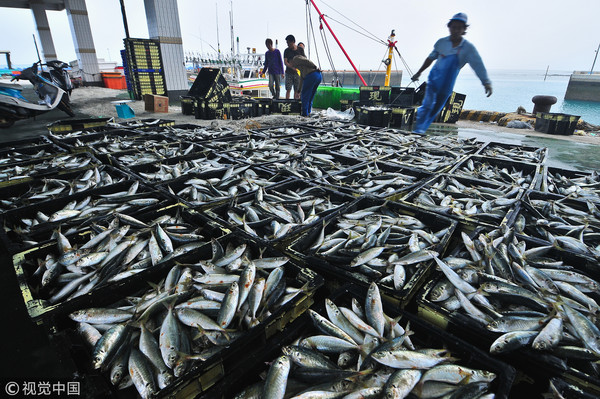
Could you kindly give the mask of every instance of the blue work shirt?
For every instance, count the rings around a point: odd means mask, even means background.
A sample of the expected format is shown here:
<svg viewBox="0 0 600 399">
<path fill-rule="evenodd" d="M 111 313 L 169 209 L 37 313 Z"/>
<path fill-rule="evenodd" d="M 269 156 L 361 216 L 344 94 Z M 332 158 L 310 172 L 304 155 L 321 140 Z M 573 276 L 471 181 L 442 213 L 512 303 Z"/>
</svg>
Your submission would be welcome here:
<svg viewBox="0 0 600 399">
<path fill-rule="evenodd" d="M 428 57 L 433 60 L 436 60 L 440 57 L 454 54 L 458 54 L 459 68 L 461 68 L 468 63 L 481 81 L 483 85 L 492 83 L 488 76 L 486 69 L 480 56 L 474 45 L 470 42 L 463 38 L 461 42 L 457 47 L 453 47 L 450 36 L 439 39 L 435 44 L 433 50 Z"/>
<path fill-rule="evenodd" d="M 268 51 L 265 53 L 264 72 L 267 72 L 272 75 L 284 75 L 284 68 L 282 59 L 281 54 L 277 48 L 272 51 Z"/>
</svg>

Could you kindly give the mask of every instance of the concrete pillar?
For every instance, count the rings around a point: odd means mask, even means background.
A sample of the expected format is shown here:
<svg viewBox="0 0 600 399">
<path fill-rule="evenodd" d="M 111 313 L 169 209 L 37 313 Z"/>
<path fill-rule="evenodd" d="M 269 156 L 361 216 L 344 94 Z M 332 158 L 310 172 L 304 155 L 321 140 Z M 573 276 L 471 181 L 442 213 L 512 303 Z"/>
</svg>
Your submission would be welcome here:
<svg viewBox="0 0 600 399">
<path fill-rule="evenodd" d="M 82 78 L 84 83 L 88 85 L 102 85 L 102 81 L 100 73 L 93 39 L 90 26 L 85 0 L 65 0 L 65 5 L 74 43 L 78 64 L 82 72 Z"/>
<path fill-rule="evenodd" d="M 31 1 L 30 5 L 37 29 L 41 47 L 41 55 L 43 62 L 49 61 L 58 59 L 53 42 L 52 36 L 44 6 L 40 0 Z"/>
<path fill-rule="evenodd" d="M 180 95 L 185 95 L 189 89 L 185 66 L 185 61 L 178 12 L 177 0 L 144 0 L 149 34 L 149 38 L 153 40 L 159 40 L 165 76 L 165 82 L 170 100 L 178 100 Z"/>
</svg>

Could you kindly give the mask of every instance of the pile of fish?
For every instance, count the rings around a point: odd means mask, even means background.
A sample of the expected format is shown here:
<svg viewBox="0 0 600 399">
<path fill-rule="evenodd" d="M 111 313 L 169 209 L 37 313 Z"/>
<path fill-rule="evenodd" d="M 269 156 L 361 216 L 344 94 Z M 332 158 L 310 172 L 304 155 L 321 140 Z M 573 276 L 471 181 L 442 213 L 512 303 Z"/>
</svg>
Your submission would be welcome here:
<svg viewBox="0 0 600 399">
<path fill-rule="evenodd" d="M 134 385 L 141 397 L 146 398 L 175 382 L 177 378 L 184 376 L 194 362 L 206 362 L 239 339 L 243 340 L 248 330 L 260 324 L 288 303 L 293 303 L 308 294 L 311 289 L 310 282 L 303 283 L 283 267 L 289 260 L 285 257 L 257 258 L 245 243 L 236 245 L 231 242 L 224 249 L 218 241 L 213 241 L 213 259 L 200 260 L 196 263 L 177 265 L 170 269 L 164 281 L 141 295 L 128 297 L 110 307 L 85 309 L 71 313 L 70 318 L 78 323 L 77 329 L 88 343 L 92 351 L 93 367 L 107 373 L 112 383 L 120 389 Z"/>
<path fill-rule="evenodd" d="M 349 189 L 360 194 L 366 194 L 382 198 L 407 190 L 413 186 L 424 177 L 415 172 L 408 169 L 383 168 L 388 171 L 381 170 L 377 162 L 348 169 L 339 173 L 330 174 L 316 180 L 315 182 Z"/>
<path fill-rule="evenodd" d="M 120 164 L 126 167 L 143 164 L 161 161 L 161 160 L 184 156 L 198 150 L 197 145 L 183 142 L 166 142 L 162 144 L 140 143 L 139 142 L 136 149 L 117 153 L 112 153 L 111 156 L 115 158 Z"/>
<path fill-rule="evenodd" d="M 175 126 L 170 126 L 165 128 L 165 133 L 172 135 L 178 138 L 196 142 L 200 141 L 217 139 L 229 136 L 245 136 L 249 133 L 243 130 L 234 130 L 230 128 L 217 126 L 205 127 L 199 126 L 182 128 Z"/>
<path fill-rule="evenodd" d="M 184 175 L 195 173 L 201 173 L 226 168 L 231 166 L 231 161 L 221 156 L 217 156 L 211 152 L 204 155 L 199 155 L 193 159 L 180 160 L 176 158 L 171 162 L 161 162 L 132 168 L 133 172 L 138 174 L 150 182 L 154 182 L 170 180 L 178 178 Z"/>
<path fill-rule="evenodd" d="M 570 200 L 566 197 L 556 197 L 545 194 L 538 194 L 539 198 L 532 192 L 524 199 L 532 208 L 523 207 L 519 215 L 515 226 L 516 232 L 541 239 L 569 251 L 600 259 L 600 211 L 594 203 L 589 200 L 585 202 L 574 200 Z"/>
<path fill-rule="evenodd" d="M 247 164 L 242 166 L 231 166 L 225 170 L 220 173 L 212 172 L 213 177 L 209 177 L 204 175 L 184 177 L 177 182 L 172 182 L 167 184 L 167 190 L 188 203 L 195 206 L 234 197 L 246 193 L 275 184 L 279 181 L 276 175 L 270 178 L 265 177 L 265 171 L 257 170 Z"/>
<path fill-rule="evenodd" d="M 171 213 L 166 213 L 146 223 L 133 217 L 118 213 L 104 221 L 91 225 L 91 234 L 80 234 L 73 243 L 58 229 L 55 233 L 57 246 L 42 258 L 33 255 L 26 260 L 25 269 L 34 271 L 28 279 L 29 286 L 51 304 L 67 301 L 78 296 L 83 295 L 101 286 L 128 278 L 160 263 L 179 256 L 198 248 L 207 243 L 198 232 L 199 227 L 185 222 L 179 214 L 179 207 Z"/>
<path fill-rule="evenodd" d="M 459 217 L 477 219 L 483 222 L 491 221 L 497 225 L 504 219 L 508 210 L 516 206 L 522 191 L 519 186 L 501 185 L 485 185 L 473 180 L 469 180 L 451 175 L 442 175 L 435 180 L 419 188 L 416 192 L 405 199 L 405 201 L 432 211 L 449 215 L 455 215 Z"/>
<path fill-rule="evenodd" d="M 134 211 L 140 212 L 159 203 L 161 199 L 157 193 L 149 191 L 145 188 L 139 191 L 140 181 L 135 181 L 125 190 L 102 194 L 98 193 L 91 194 L 80 200 L 71 200 L 61 208 L 47 214 L 45 210 L 40 210 L 30 217 L 25 217 L 16 212 L 5 218 L 3 227 L 6 231 L 26 239 L 40 231 L 47 229 L 51 224 L 59 222 L 70 224 L 69 233 L 85 225 L 91 218 L 106 215 L 112 212 L 129 213 Z M 36 244 L 35 241 L 29 244 Z"/>
<path fill-rule="evenodd" d="M 483 158 L 474 158 L 470 157 L 451 173 L 460 176 L 494 182 L 498 184 L 505 185 L 518 186 L 527 189 L 531 188 L 533 182 L 536 176 L 535 165 L 521 164 L 520 168 L 514 164 L 510 167 L 506 167 L 500 166 Z M 530 168 L 534 169 L 530 171 L 524 170 Z"/>
<path fill-rule="evenodd" d="M 213 141 L 207 144 L 212 148 L 217 149 L 228 157 L 232 159 L 247 163 L 254 164 L 273 162 L 288 159 L 288 158 L 301 155 L 306 148 L 306 144 L 296 145 L 278 139 L 251 137 L 246 140 L 238 141 Z"/>
<path fill-rule="evenodd" d="M 324 226 L 314 242 L 306 244 L 303 248 L 295 247 L 295 249 L 303 253 L 315 254 L 336 266 L 364 276 L 369 281 L 375 281 L 392 290 L 401 290 L 421 268 L 428 268 L 431 262 L 452 232 L 451 223 L 443 227 L 428 226 L 428 221 L 420 220 L 416 217 L 400 213 L 383 204 L 340 214 L 335 220 L 335 226 Z"/>
<path fill-rule="evenodd" d="M 51 171 L 60 172 L 71 169 L 81 169 L 91 164 L 94 159 L 87 154 L 64 154 L 49 158 L 45 158 L 41 160 L 21 163 L 14 165 L 7 165 L 0 167 L 0 181 L 5 181 L 23 179 L 33 177 L 37 175 L 47 174 Z"/>
<path fill-rule="evenodd" d="M 560 194 L 568 197 L 592 202 L 596 204 L 600 204 L 600 180 L 598 172 L 594 171 L 589 174 L 573 177 L 569 177 L 559 172 L 553 172 L 549 170 L 547 174 L 546 188 L 548 192 Z"/>
<path fill-rule="evenodd" d="M 16 162 L 35 160 L 53 156 L 58 152 L 62 152 L 63 150 L 50 144 L 28 147 L 23 147 L 12 149 L 3 149 L 0 153 L 0 165 Z"/>
<path fill-rule="evenodd" d="M 157 139 L 157 135 L 148 136 L 139 132 L 129 131 L 121 131 L 120 134 L 105 133 L 79 137 L 69 141 L 69 146 L 80 148 L 92 148 L 99 153 L 106 154 L 111 154 L 111 153 L 137 149 L 142 144 L 166 144 L 168 143 L 165 137 Z"/>
<path fill-rule="evenodd" d="M 350 166 L 355 165 L 358 161 L 347 159 L 349 158 L 337 157 L 325 151 L 319 152 L 309 150 L 300 158 L 289 159 L 281 162 L 273 162 L 265 167 L 269 169 L 286 176 L 295 177 L 302 179 L 310 180 L 322 177 L 328 174 L 343 170 Z"/>
<path fill-rule="evenodd" d="M 394 155 L 384 159 L 385 162 L 393 166 L 406 167 L 410 167 L 424 170 L 430 172 L 435 172 L 440 173 L 450 168 L 460 158 L 457 154 L 444 151 L 423 149 L 418 146 L 411 146 L 403 149 Z"/>
<path fill-rule="evenodd" d="M 443 346 L 444 342 L 433 348 L 417 344 L 426 336 L 412 335 L 407 324 L 404 329 L 395 319 L 384 313 L 381 297 L 375 284 L 371 284 L 364 303 L 353 297 L 351 303 L 341 303 L 326 299 L 326 317 L 309 309 L 314 328 L 319 331 L 313 336 L 308 331 L 291 345 L 282 348 L 283 354 L 272 362 L 264 381 L 253 384 L 237 394 L 236 398 L 262 398 L 266 399 L 295 398 L 402 398 L 408 397 L 431 398 L 441 397 L 456 398 L 494 398 L 490 385 L 497 377 L 495 373 L 483 369 L 467 367 Z"/>
<path fill-rule="evenodd" d="M 330 150 L 332 154 L 343 156 L 361 161 L 371 161 L 386 157 L 387 156 L 396 156 L 399 149 L 388 144 L 380 141 L 375 137 L 363 137 L 351 142 L 342 144 L 338 147 Z"/>
<path fill-rule="evenodd" d="M 75 176 L 67 178 L 58 176 L 54 178 L 50 177 L 42 178 L 27 182 L 28 187 L 26 191 L 14 196 L 6 197 L 0 200 L 0 209 L 5 210 L 12 209 L 25 206 L 55 198 L 72 195 L 79 192 L 110 185 L 118 183 L 127 179 L 123 173 L 117 170 L 102 165 L 79 173 Z M 10 194 L 15 193 L 16 189 L 14 187 Z"/>
<path fill-rule="evenodd" d="M 489 156 L 496 158 L 512 161 L 516 161 L 532 163 L 544 163 L 548 151 L 547 148 L 534 148 L 518 146 L 510 146 L 492 143 L 489 143 L 478 155 Z"/>
<path fill-rule="evenodd" d="M 285 140 L 295 143 L 300 144 L 306 143 L 311 147 L 316 147 L 330 145 L 339 143 L 340 141 L 349 140 L 350 138 L 349 136 L 338 134 L 328 131 L 320 131 L 316 132 L 312 132 L 309 134 L 304 134 L 297 137 L 291 137 Z"/>
<path fill-rule="evenodd" d="M 223 208 L 220 212 L 228 214 L 226 219 L 223 215 L 219 215 L 232 225 L 241 227 L 244 231 L 252 236 L 268 240 L 276 240 L 292 234 L 300 228 L 317 224 L 325 216 L 343 207 L 348 201 L 344 198 L 332 197 L 332 192 L 327 191 L 320 187 L 302 185 L 294 190 L 288 184 L 285 189 L 275 188 L 265 191 L 261 186 L 251 200 L 243 202 L 235 201 Z"/>
<path fill-rule="evenodd" d="M 461 231 L 463 246 L 444 259 L 435 258 L 437 264 L 445 276 L 428 292 L 428 298 L 449 311 L 464 313 L 472 319 L 473 325 L 500 334 L 490 346 L 490 352 L 495 354 L 509 352 L 525 347 L 551 354 L 569 361 L 585 361 L 585 372 L 598 376 L 596 361 L 600 360 L 600 330 L 597 317 L 600 308 L 597 301 L 600 293 L 600 283 L 576 267 L 585 263 L 576 259 L 572 265 L 564 261 L 563 255 L 551 246 L 533 246 L 516 238 L 512 229 L 503 231 L 495 230 L 472 237 Z"/>
</svg>

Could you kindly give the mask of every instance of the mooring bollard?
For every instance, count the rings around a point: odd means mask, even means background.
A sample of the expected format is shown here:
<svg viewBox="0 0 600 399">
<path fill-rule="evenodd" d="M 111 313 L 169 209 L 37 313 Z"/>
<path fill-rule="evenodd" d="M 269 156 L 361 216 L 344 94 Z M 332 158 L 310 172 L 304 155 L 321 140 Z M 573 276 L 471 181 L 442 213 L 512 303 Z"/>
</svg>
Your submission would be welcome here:
<svg viewBox="0 0 600 399">
<path fill-rule="evenodd" d="M 551 106 L 557 102 L 557 98 L 553 96 L 543 95 L 535 95 L 532 99 L 534 106 L 532 114 L 535 115 L 539 112 L 549 113 Z"/>
</svg>

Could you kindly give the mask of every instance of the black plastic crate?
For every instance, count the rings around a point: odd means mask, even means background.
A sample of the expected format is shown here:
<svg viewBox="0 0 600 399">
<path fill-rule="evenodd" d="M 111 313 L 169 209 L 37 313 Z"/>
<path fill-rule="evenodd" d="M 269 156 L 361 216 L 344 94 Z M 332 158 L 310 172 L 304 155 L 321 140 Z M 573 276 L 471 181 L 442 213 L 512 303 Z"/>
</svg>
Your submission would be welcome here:
<svg viewBox="0 0 600 399">
<path fill-rule="evenodd" d="M 211 102 L 219 101 L 224 102 L 231 102 L 231 95 L 228 84 L 219 68 L 201 68 L 194 81 L 187 95 L 197 98 L 199 100 L 205 100 Z"/>
<path fill-rule="evenodd" d="M 463 159 L 450 170 L 450 173 L 459 176 L 481 180 L 485 180 L 502 185 L 510 185 L 519 186 L 525 189 L 537 189 L 541 186 L 543 167 L 541 164 L 510 161 L 502 159 L 472 155 Z"/>
<path fill-rule="evenodd" d="M 270 115 L 273 105 L 272 99 L 270 98 L 255 98 L 256 102 L 254 104 L 254 110 L 255 116 L 257 116 Z"/>
<path fill-rule="evenodd" d="M 410 130 L 413 123 L 415 112 L 414 108 L 403 107 L 399 107 L 393 106 L 391 110 L 391 116 L 389 124 L 389 127 L 402 129 L 406 130 Z"/>
<path fill-rule="evenodd" d="M 390 93 L 392 89 L 390 86 L 359 86 L 359 100 L 361 103 L 374 105 L 372 104 L 380 103 L 389 104 L 390 100 Z"/>
<path fill-rule="evenodd" d="M 209 349 L 216 349 L 206 354 L 205 359 L 192 362 L 185 373 L 151 397 L 159 398 L 168 397 L 193 397 L 204 392 L 224 378 L 236 374 L 251 355 L 271 349 L 266 345 L 291 323 L 302 315 L 313 305 L 315 298 L 323 284 L 322 278 L 303 266 L 291 260 L 281 266 L 285 286 L 299 290 L 295 296 L 282 305 L 274 306 L 270 303 L 271 313 L 262 312 L 257 318 L 257 323 L 251 327 L 244 326 L 237 329 L 238 317 L 236 317 L 226 333 L 232 337 L 227 345 L 205 345 Z M 63 337 L 67 347 L 71 347 L 69 356 L 75 364 L 79 374 L 89 378 L 100 378 L 100 386 L 109 391 L 115 396 L 136 397 L 135 387 L 120 392 L 110 385 L 109 371 L 102 374 L 92 368 L 92 352 L 75 330 L 76 324 L 61 315 L 53 318 L 53 333 Z M 244 256 L 249 260 L 258 261 L 258 258 L 280 258 L 283 254 L 268 248 L 259 246 L 239 236 L 229 235 L 217 239 L 222 248 L 245 246 Z M 147 286 L 141 289 L 118 292 L 110 296 L 98 297 L 92 306 L 114 307 L 124 303 L 128 297 L 152 294 L 153 289 Z M 184 264 L 209 264 L 212 257 L 211 245 L 206 245 L 182 257 Z M 193 296 L 201 296 L 201 289 L 220 290 L 217 287 L 197 282 L 177 301 L 178 305 Z M 162 285 L 159 279 L 165 277 L 176 263 L 171 262 L 150 280 Z M 257 267 L 255 279 L 266 278 L 273 270 Z M 198 330 L 178 323 L 186 336 L 194 335 Z M 239 331 L 242 335 L 234 337 L 234 330 Z M 202 273 L 197 273 L 193 269 L 195 277 L 202 277 Z M 215 314 L 204 311 L 209 318 Z M 241 269 L 231 274 L 242 273 Z M 158 314 L 160 320 L 161 310 Z M 266 304 L 259 309 L 264 309 Z"/>
<path fill-rule="evenodd" d="M 413 107 L 414 103 L 415 88 L 409 87 L 398 87 L 392 86 L 389 96 L 389 101 L 390 105 L 401 107 Z"/>
<path fill-rule="evenodd" d="M 495 377 L 490 386 L 490 391 L 495 393 L 495 397 L 505 399 L 509 397 L 515 377 L 515 372 L 514 368 L 491 357 L 471 344 L 389 304 L 384 302 L 383 311 L 391 318 L 398 317 L 403 328 L 409 324 L 411 333 L 410 339 L 416 350 L 428 348 L 442 348 L 448 350 L 454 358 L 458 358 L 454 362 L 468 368 L 485 370 L 494 373 Z M 249 356 L 236 372 L 226 376 L 221 382 L 207 392 L 203 397 L 209 399 L 222 399 L 234 397 L 248 387 L 264 381 L 259 377 L 267 372 L 271 363 L 282 354 L 282 348 L 289 345 L 297 345 L 298 341 L 309 336 L 322 335 L 322 331 L 316 328 L 309 315 L 305 314 L 300 317 L 280 334 L 269 341 L 262 352 Z M 363 307 L 367 296 L 364 291 L 357 290 L 353 287 L 348 286 L 327 296 L 336 306 L 341 307 L 351 308 L 353 298 Z M 328 320 L 324 299 L 316 302 L 311 310 Z M 293 395 L 307 385 L 296 387 L 290 383 L 288 391 Z M 335 364 L 337 360 L 334 355 L 322 354 Z M 356 366 L 350 366 L 342 370 L 356 370 Z M 418 385 L 414 391 L 415 398 L 419 389 Z M 294 380 L 292 371 L 290 375 L 290 380 Z M 314 383 L 308 386 L 318 385 Z"/>
<path fill-rule="evenodd" d="M 224 119 L 224 106 L 223 102 L 209 102 L 205 100 L 198 100 L 198 105 L 195 112 L 195 119 L 212 120 L 216 119 L 220 120 Z"/>
<path fill-rule="evenodd" d="M 236 120 L 250 118 L 256 116 L 255 109 L 255 102 L 246 100 L 241 102 L 233 102 L 224 104 L 224 118 L 231 120 Z"/>
<path fill-rule="evenodd" d="M 360 124 L 377 127 L 388 127 L 390 122 L 392 113 L 391 109 L 387 106 L 360 105 L 356 107 L 355 113 L 356 111 L 357 122 Z"/>
<path fill-rule="evenodd" d="M 503 225 L 512 226 L 518 213 L 520 200 L 525 190 L 482 180 L 471 179 L 450 174 L 442 174 L 414 189 L 398 200 L 416 207 L 457 219 L 464 223 L 471 224 L 481 224 L 491 226 L 498 226 Z M 487 210 L 487 205 L 494 209 L 493 213 Z M 433 205 L 429 202 L 433 200 Z"/>
<path fill-rule="evenodd" d="M 563 169 L 545 166 L 543 173 L 543 177 L 540 188 L 541 191 L 568 196 L 572 198 L 592 201 L 596 204 L 600 204 L 600 195 L 594 187 L 594 185 L 600 182 L 597 172 L 594 171 L 590 173 L 581 171 Z"/>
<path fill-rule="evenodd" d="M 195 97 L 191 96 L 181 96 L 181 104 L 182 114 L 185 115 L 195 115 L 196 110 L 197 106 L 197 100 Z"/>
<path fill-rule="evenodd" d="M 60 120 L 47 125 L 49 131 L 54 135 L 73 132 L 79 130 L 103 130 L 108 127 L 109 123 L 113 122 L 114 118 L 110 117 L 89 118 L 77 119 Z"/>
<path fill-rule="evenodd" d="M 456 221 L 440 215 L 397 203 L 364 197 L 357 200 L 328 220 L 324 227 L 314 228 L 293 241 L 287 250 L 294 256 L 302 259 L 318 273 L 324 276 L 330 290 L 335 290 L 348 283 L 364 288 L 373 282 L 377 283 L 382 294 L 402 308 L 409 306 L 418 289 L 427 282 L 433 267 L 431 258 L 418 262 L 409 263 L 404 283 L 398 289 L 390 279 L 391 274 L 383 266 L 391 256 L 396 255 L 399 259 L 409 254 L 408 242 L 412 234 L 407 224 L 406 230 L 402 227 L 391 230 L 397 232 L 386 245 L 377 245 L 385 251 L 375 257 L 376 264 L 351 266 L 352 262 L 366 250 L 360 249 L 360 241 L 350 244 L 348 248 L 344 247 L 330 253 L 336 247 L 321 249 L 323 246 L 315 247 L 322 234 L 327 238 L 340 230 L 350 230 L 352 223 L 345 221 L 340 225 L 340 219 L 345 219 L 344 215 L 353 214 L 378 206 L 373 216 L 367 213 L 356 220 L 364 225 L 377 224 L 377 216 L 389 215 L 392 219 L 397 216 L 401 220 L 405 219 L 411 223 L 417 218 L 422 228 L 430 234 L 439 233 L 438 241 L 428 244 L 421 238 L 427 250 L 442 254 L 458 223 Z M 375 234 L 379 235 L 384 234 L 383 228 L 379 227 Z"/>
<path fill-rule="evenodd" d="M 466 96 L 465 94 L 453 92 L 450 96 L 442 110 L 435 120 L 435 122 L 442 123 L 455 123 L 459 120 L 462 109 Z"/>
<path fill-rule="evenodd" d="M 496 142 L 488 142 L 475 154 L 477 155 L 502 159 L 510 161 L 526 162 L 529 163 L 545 164 L 548 154 L 548 148 L 544 147 L 536 147 L 516 145 Z"/>
<path fill-rule="evenodd" d="M 536 114 L 535 131 L 549 134 L 558 135 L 573 135 L 580 117 L 578 116 L 560 113 L 550 113 L 539 112 Z"/>
<path fill-rule="evenodd" d="M 301 101 L 293 99 L 273 99 L 272 101 L 271 114 L 296 115 L 301 115 Z"/>
</svg>

